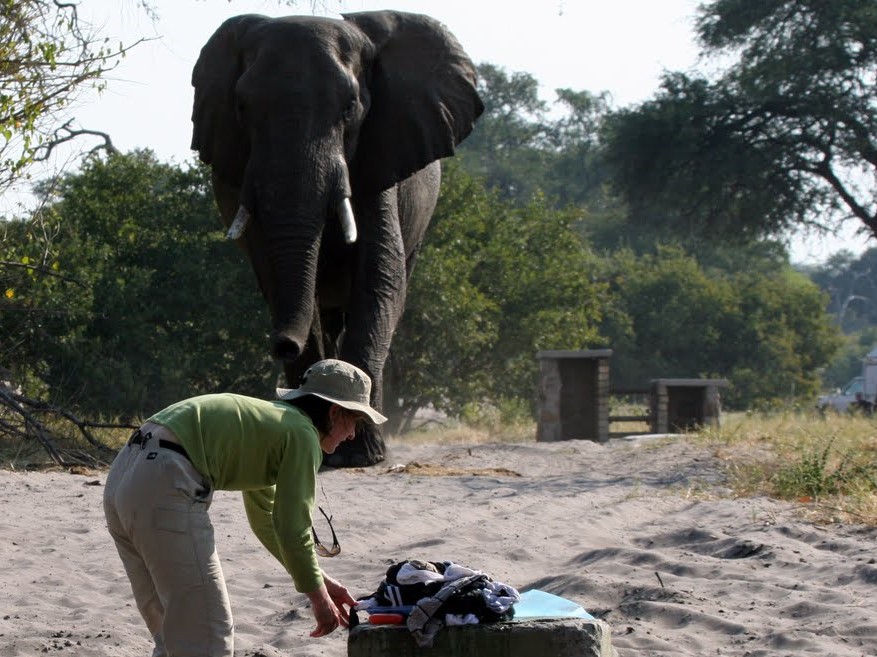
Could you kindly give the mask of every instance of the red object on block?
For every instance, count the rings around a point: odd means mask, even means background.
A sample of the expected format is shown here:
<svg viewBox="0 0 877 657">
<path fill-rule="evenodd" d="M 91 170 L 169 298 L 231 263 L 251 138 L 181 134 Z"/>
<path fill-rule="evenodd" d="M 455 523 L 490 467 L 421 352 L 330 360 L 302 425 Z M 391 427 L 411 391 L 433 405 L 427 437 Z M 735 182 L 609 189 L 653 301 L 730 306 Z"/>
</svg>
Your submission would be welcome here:
<svg viewBox="0 0 877 657">
<path fill-rule="evenodd" d="M 402 624 L 404 621 L 404 617 L 402 614 L 384 613 L 377 613 L 369 615 L 368 620 L 369 624 Z"/>
</svg>

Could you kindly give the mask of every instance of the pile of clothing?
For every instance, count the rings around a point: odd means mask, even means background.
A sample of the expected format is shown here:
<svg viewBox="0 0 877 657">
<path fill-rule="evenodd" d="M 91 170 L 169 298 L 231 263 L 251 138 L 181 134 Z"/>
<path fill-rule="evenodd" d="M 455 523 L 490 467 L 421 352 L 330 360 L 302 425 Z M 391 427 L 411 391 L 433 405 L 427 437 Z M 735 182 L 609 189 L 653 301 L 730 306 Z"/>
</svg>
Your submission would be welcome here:
<svg viewBox="0 0 877 657">
<path fill-rule="evenodd" d="M 372 612 L 391 610 L 407 615 L 405 623 L 420 647 L 430 646 L 436 634 L 444 626 L 495 622 L 509 620 L 515 615 L 513 605 L 522 599 L 517 590 L 509 585 L 494 581 L 489 575 L 449 561 L 433 562 L 417 560 L 405 560 L 390 567 L 375 593 L 359 599 L 354 611 Z"/>
</svg>

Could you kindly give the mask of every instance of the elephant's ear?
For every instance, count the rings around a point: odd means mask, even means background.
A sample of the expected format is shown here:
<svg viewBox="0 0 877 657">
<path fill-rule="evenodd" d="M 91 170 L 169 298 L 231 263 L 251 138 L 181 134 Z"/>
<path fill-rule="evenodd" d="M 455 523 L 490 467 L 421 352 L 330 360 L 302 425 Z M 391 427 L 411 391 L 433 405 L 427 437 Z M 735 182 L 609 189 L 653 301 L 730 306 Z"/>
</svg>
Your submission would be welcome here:
<svg viewBox="0 0 877 657">
<path fill-rule="evenodd" d="M 344 14 L 344 18 L 362 30 L 374 45 L 376 52 L 369 83 L 371 105 L 360 132 L 354 167 L 357 183 L 376 189 L 384 189 L 400 181 L 434 161 L 454 154 L 455 148 L 471 131 L 483 110 L 483 104 L 476 91 L 477 74 L 474 65 L 457 40 L 441 23 L 427 16 L 392 11 Z"/>
<path fill-rule="evenodd" d="M 242 15 L 227 20 L 220 26 L 203 47 L 192 72 L 192 84 L 194 88 L 192 149 L 197 151 L 202 162 L 212 165 L 214 173 L 230 183 L 239 184 L 246 159 L 245 142 L 236 120 L 235 84 L 242 71 L 243 53 L 242 42 L 247 32 L 256 24 L 263 22 L 267 18 L 256 15 Z"/>
</svg>

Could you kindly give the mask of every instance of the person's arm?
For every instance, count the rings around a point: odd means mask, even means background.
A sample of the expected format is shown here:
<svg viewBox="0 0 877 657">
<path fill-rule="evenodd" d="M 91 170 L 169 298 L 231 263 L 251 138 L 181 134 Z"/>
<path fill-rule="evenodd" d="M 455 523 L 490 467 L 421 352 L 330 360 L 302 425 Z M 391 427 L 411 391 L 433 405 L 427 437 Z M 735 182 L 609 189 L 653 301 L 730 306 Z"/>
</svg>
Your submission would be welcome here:
<svg viewBox="0 0 877 657">
<path fill-rule="evenodd" d="M 323 582 L 316 590 L 305 593 L 310 600 L 312 611 L 318 626 L 311 632 L 311 637 L 319 637 L 330 633 L 340 625 L 345 627 L 348 625 L 349 609 L 345 610 L 344 605 L 352 606 L 355 602 L 348 590 L 322 572 Z M 278 542 L 273 523 L 274 488 L 266 488 L 243 492 L 244 505 L 251 528 L 268 551 L 286 567 Z"/>
<path fill-rule="evenodd" d="M 308 596 L 317 626 L 310 636 L 318 637 L 328 634 L 340 625 L 347 625 L 347 619 L 344 615 L 344 601 L 353 598 L 334 579 L 327 585 L 317 562 L 311 531 L 311 518 L 314 505 L 317 472 L 322 457 L 316 435 L 312 441 L 303 436 L 286 450 L 277 468 L 276 486 L 269 488 L 244 492 L 245 507 L 251 527 L 265 547 L 282 563 L 293 579 L 296 589 Z"/>
<path fill-rule="evenodd" d="M 275 498 L 275 487 L 244 491 L 243 496 L 246 513 L 251 528 L 265 548 L 280 562 L 292 577 L 297 590 L 304 593 L 314 592 L 322 585 L 321 572 L 317 564 L 310 532 L 310 517 L 307 510 L 299 508 L 307 502 L 300 502 L 294 506 L 295 511 L 285 511 L 290 505 L 278 504 Z M 291 527 L 295 527 L 297 531 L 290 531 Z"/>
<path fill-rule="evenodd" d="M 248 521 L 252 530 L 262 544 L 281 564 L 285 566 L 278 542 L 273 523 L 274 486 L 260 489 L 243 491 L 242 496 Z"/>
</svg>

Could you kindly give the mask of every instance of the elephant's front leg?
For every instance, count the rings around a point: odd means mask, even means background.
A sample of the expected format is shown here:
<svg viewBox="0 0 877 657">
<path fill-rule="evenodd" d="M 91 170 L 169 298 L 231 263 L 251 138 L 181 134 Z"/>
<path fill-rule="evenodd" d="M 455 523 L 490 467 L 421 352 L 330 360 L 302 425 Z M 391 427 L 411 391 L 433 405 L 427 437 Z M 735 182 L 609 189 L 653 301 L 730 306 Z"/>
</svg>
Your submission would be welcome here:
<svg viewBox="0 0 877 657">
<path fill-rule="evenodd" d="M 360 202 L 354 206 L 360 233 L 349 308 L 340 357 L 364 369 L 372 378 L 372 404 L 377 409 L 382 409 L 383 369 L 388 356 L 392 338 L 404 307 L 406 288 L 406 271 L 404 247 L 400 229 L 395 188 L 383 193 L 377 198 L 367 203 Z M 325 462 L 336 467 L 371 465 L 384 459 L 385 445 L 379 429 L 372 425 L 358 430 L 356 438 L 337 449 Z"/>
</svg>

